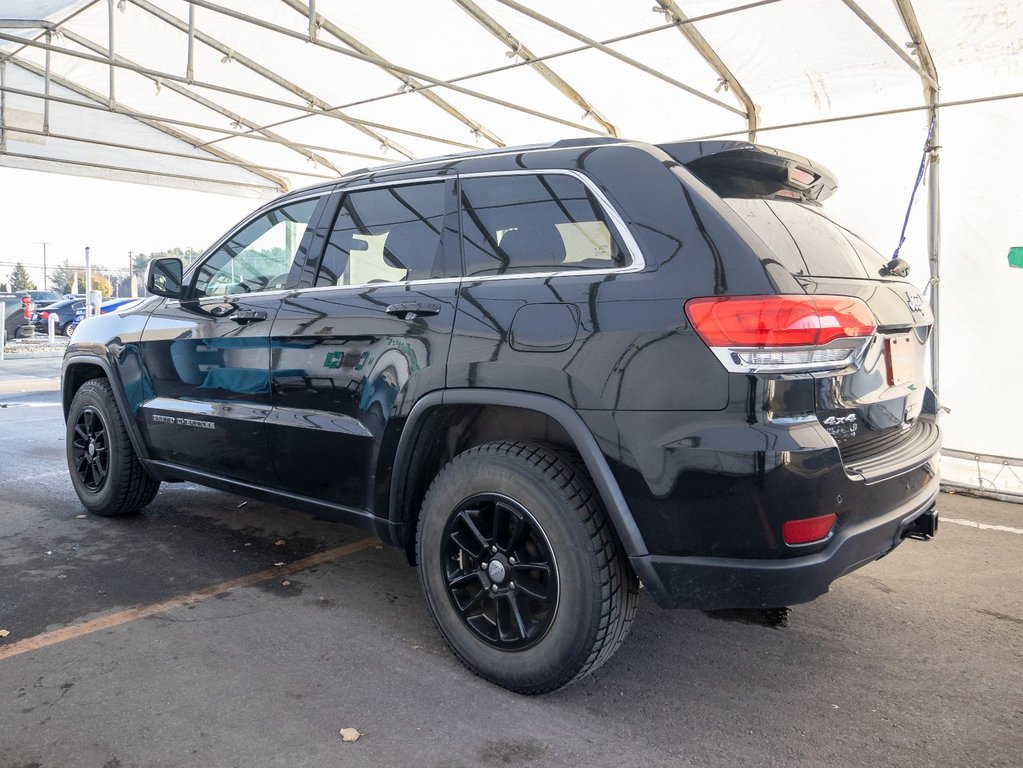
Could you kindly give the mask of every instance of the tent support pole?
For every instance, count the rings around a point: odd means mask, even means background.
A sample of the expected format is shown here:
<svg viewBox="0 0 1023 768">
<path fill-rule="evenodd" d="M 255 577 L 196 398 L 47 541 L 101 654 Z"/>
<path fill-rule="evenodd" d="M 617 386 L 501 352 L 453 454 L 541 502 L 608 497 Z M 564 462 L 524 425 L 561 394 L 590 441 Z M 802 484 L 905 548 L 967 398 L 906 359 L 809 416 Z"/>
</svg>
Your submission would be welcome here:
<svg viewBox="0 0 1023 768">
<path fill-rule="evenodd" d="M 50 111 L 51 75 L 51 52 L 49 47 L 46 48 L 45 57 L 44 93 L 46 97 L 44 101 L 44 111 L 43 130 L 44 134 L 49 134 L 50 128 L 49 121 Z M 52 32 L 47 29 L 46 34 L 47 47 L 52 44 Z"/>
<path fill-rule="evenodd" d="M 454 0 L 455 4 L 477 22 L 488 32 L 507 46 L 511 50 L 507 55 L 511 58 L 518 56 L 562 94 L 584 110 L 584 117 L 589 116 L 599 123 L 609 136 L 619 137 L 618 129 L 610 122 L 585 98 L 573 87 L 544 63 L 537 61 L 534 53 L 493 17 L 471 0 Z"/>
<path fill-rule="evenodd" d="M 109 72 L 109 105 L 112 109 L 116 105 L 115 94 L 115 69 L 114 62 L 115 58 L 114 37 L 114 0 L 108 0 L 108 44 Z"/>
<path fill-rule="evenodd" d="M 117 105 L 112 109 L 104 103 L 102 94 L 90 90 L 58 75 L 52 74 L 52 78 L 55 83 L 84 97 L 93 103 L 83 103 L 55 96 L 45 97 L 35 93 L 30 93 L 4 87 L 3 91 L 36 98 L 45 98 L 56 102 L 125 115 L 194 147 L 215 155 L 266 179 L 275 185 L 281 193 L 288 190 L 287 180 L 275 175 L 262 168 L 246 162 L 219 147 L 207 148 L 203 146 L 201 140 L 151 117 L 122 106 Z M 14 60 L 14 65 L 38 76 L 43 76 L 42 70 L 31 62 L 19 60 Z M 73 162 L 69 160 L 60 162 Z"/>
<path fill-rule="evenodd" d="M 939 338 L 940 326 L 939 321 L 941 229 L 940 182 L 940 156 L 938 94 L 932 90 L 932 108 L 933 130 L 928 153 L 928 189 L 927 244 L 930 273 L 930 304 L 934 320 L 930 341 L 931 387 L 937 394 L 939 383 Z"/>
<path fill-rule="evenodd" d="M 690 94 L 735 114 L 746 117 L 746 113 L 716 98 L 665 74 L 659 70 L 644 64 L 622 53 L 580 33 L 513 0 L 495 0 L 498 2 L 546 26 L 583 43 L 591 48 L 618 60 L 650 76 L 670 84 Z"/>
<path fill-rule="evenodd" d="M 940 321 L 939 306 L 940 284 L 940 224 L 939 139 L 939 127 L 938 123 L 939 99 L 938 73 L 911 0 L 893 0 L 909 35 L 923 71 L 921 77 L 934 125 L 929 151 L 928 174 L 928 234 L 927 243 L 930 272 L 930 303 L 934 323 L 930 337 L 931 387 L 936 394 L 939 390 L 939 337 Z"/>
<path fill-rule="evenodd" d="M 0 154 L 6 153 L 6 137 L 7 133 L 6 126 L 6 71 L 7 59 L 3 57 L 0 61 Z"/>
<path fill-rule="evenodd" d="M 190 85 L 194 80 L 194 50 L 195 28 L 195 6 L 189 3 L 188 25 L 186 78 Z"/>
<path fill-rule="evenodd" d="M 748 93 L 712 47 L 674 0 L 657 0 L 658 5 L 668 17 L 676 23 L 679 31 L 719 76 L 721 85 L 733 93 L 743 106 L 746 115 L 748 140 L 755 143 L 759 120 L 759 109 Z"/>
<path fill-rule="evenodd" d="M 402 83 L 402 91 L 410 89 L 419 94 L 469 128 L 473 135 L 484 137 L 498 147 L 506 146 L 504 141 L 483 125 L 463 113 L 418 79 L 393 69 L 389 62 L 353 35 L 347 32 L 322 14 L 316 13 L 314 0 L 306 7 L 301 0 L 283 0 L 283 2 L 297 12 L 309 14 L 311 29 L 322 29 L 356 51 L 373 59 L 377 66 L 390 74 Z M 318 44 L 318 36 L 311 31 L 310 42 Z"/>
<path fill-rule="evenodd" d="M 149 77 L 159 87 L 166 87 L 176 93 L 228 118 L 238 125 L 243 125 L 248 128 L 257 128 L 256 123 L 196 93 L 190 89 L 173 81 L 164 81 L 155 77 Z M 306 149 L 299 148 L 283 137 L 265 129 L 261 132 L 276 140 L 282 145 L 300 154 L 309 161 L 323 166 L 342 176 L 342 171 L 327 159 Z M 82 36 L 67 30 L 64 36 L 83 47 L 96 53 L 102 53 L 102 47 Z M 117 54 L 113 59 L 118 65 L 137 66 L 135 62 Z"/>
</svg>

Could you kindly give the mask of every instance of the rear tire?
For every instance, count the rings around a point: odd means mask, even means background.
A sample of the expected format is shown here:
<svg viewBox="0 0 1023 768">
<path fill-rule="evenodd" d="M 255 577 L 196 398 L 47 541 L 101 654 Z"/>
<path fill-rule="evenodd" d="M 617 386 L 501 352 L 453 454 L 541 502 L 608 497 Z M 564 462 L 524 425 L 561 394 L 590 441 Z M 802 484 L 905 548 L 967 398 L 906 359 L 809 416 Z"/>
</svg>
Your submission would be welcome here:
<svg viewBox="0 0 1023 768">
<path fill-rule="evenodd" d="M 561 688 L 593 672 L 611 657 L 626 637 L 637 609 L 638 583 L 585 471 L 559 449 L 522 442 L 498 442 L 480 446 L 458 455 L 438 473 L 425 497 L 418 527 L 417 548 L 420 578 L 433 619 L 451 650 L 469 669 L 485 679 L 521 694 L 541 694 Z"/>
<path fill-rule="evenodd" d="M 66 450 L 68 464 L 73 485 L 82 503 L 89 512 L 101 516 L 118 516 L 138 511 L 151 502 L 161 485 L 146 472 L 135 453 L 108 381 L 104 377 L 86 381 L 75 394 L 67 417 Z"/>
</svg>

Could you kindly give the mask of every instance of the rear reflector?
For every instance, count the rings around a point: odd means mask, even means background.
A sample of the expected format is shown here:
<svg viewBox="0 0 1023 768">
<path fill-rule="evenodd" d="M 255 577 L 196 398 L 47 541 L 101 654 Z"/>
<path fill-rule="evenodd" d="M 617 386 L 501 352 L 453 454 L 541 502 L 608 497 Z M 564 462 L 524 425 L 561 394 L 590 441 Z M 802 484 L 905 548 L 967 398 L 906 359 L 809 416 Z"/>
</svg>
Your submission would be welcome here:
<svg viewBox="0 0 1023 768">
<path fill-rule="evenodd" d="M 829 535 L 838 515 L 834 513 L 822 516 L 790 521 L 783 524 L 783 538 L 786 544 L 793 545 L 813 543 L 824 539 Z"/>
<path fill-rule="evenodd" d="M 685 311 L 694 329 L 730 370 L 748 372 L 834 369 L 847 365 L 872 337 L 876 329 L 874 317 L 868 307 L 859 298 L 838 296 L 763 296 L 711 297 L 692 299 L 686 303 Z"/>
</svg>

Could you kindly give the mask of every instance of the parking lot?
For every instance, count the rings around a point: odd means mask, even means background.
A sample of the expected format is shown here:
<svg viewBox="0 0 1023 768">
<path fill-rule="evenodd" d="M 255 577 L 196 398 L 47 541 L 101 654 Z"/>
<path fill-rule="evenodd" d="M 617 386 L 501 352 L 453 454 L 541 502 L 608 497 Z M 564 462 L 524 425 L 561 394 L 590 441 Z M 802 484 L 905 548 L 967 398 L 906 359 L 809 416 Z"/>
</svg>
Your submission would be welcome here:
<svg viewBox="0 0 1023 768">
<path fill-rule="evenodd" d="M 889 557 L 839 581 L 827 596 L 793 609 L 782 627 L 756 612 L 661 612 L 643 595 L 636 624 L 624 648 L 600 672 L 561 692 L 538 698 L 518 697 L 473 677 L 446 651 L 422 604 L 417 576 L 398 551 L 382 547 L 362 531 L 189 484 L 167 485 L 142 515 L 118 519 L 85 517 L 66 474 L 55 361 L 0 363 L 0 628 L 10 633 L 0 640 L 0 768 L 168 766 L 753 766 L 1019 766 L 1023 741 L 1023 506 L 946 494 L 941 497 L 942 530 L 931 543 L 908 542 Z M 362 732 L 355 743 L 341 740 L 342 727 Z"/>
</svg>

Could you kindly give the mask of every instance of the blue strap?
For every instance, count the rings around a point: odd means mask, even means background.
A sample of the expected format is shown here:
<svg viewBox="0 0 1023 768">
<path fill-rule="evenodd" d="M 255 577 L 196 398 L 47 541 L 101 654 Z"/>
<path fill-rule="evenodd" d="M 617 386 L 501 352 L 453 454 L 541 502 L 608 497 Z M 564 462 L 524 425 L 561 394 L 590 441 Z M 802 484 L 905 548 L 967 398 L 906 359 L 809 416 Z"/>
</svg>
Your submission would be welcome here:
<svg viewBox="0 0 1023 768">
<path fill-rule="evenodd" d="M 893 254 L 893 260 L 899 257 L 900 250 L 906 238 L 906 232 L 916 193 L 922 181 L 926 167 L 928 154 L 931 148 L 931 144 L 936 118 L 936 112 L 932 110 L 932 114 L 919 168 L 915 183 L 912 190 L 900 236 L 899 242 Z"/>
</svg>

